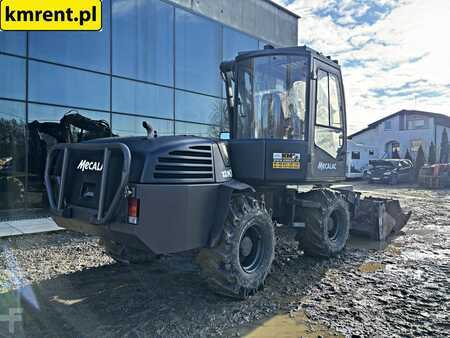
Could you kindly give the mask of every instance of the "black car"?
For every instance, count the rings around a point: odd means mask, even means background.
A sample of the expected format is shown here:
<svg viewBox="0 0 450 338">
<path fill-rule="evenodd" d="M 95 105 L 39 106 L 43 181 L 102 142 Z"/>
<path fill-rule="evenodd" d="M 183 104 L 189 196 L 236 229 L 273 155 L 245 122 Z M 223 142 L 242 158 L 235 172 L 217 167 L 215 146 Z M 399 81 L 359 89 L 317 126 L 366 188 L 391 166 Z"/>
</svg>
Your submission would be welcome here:
<svg viewBox="0 0 450 338">
<path fill-rule="evenodd" d="M 394 184 L 410 182 L 412 178 L 413 174 L 413 164 L 410 160 L 404 159 L 385 159 L 381 160 L 374 160 L 369 162 L 369 169 L 367 175 L 369 183 L 383 183 Z"/>
</svg>

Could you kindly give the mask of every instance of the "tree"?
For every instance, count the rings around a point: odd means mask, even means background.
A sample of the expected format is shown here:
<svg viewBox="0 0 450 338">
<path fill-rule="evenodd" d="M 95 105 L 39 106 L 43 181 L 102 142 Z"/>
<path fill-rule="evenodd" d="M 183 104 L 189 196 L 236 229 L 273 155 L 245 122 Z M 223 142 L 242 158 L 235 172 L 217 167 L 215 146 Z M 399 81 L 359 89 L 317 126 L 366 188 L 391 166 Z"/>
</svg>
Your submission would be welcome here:
<svg viewBox="0 0 450 338">
<path fill-rule="evenodd" d="M 442 163 L 448 163 L 449 161 L 449 152 L 448 135 L 446 129 L 444 129 L 442 135 L 441 139 L 440 152 L 440 158 L 439 162 Z"/>
<path fill-rule="evenodd" d="M 429 148 L 428 159 L 428 164 L 435 164 L 436 162 L 436 148 L 434 143 L 432 141 Z"/>
<path fill-rule="evenodd" d="M 406 151 L 404 159 L 406 159 L 412 161 L 413 161 L 412 156 L 411 156 L 408 148 L 407 151 Z"/>
<path fill-rule="evenodd" d="M 418 151 L 415 163 L 415 176 L 417 180 L 419 173 L 419 172 L 421 168 L 425 165 L 425 155 L 422 146 L 420 146 Z"/>
</svg>

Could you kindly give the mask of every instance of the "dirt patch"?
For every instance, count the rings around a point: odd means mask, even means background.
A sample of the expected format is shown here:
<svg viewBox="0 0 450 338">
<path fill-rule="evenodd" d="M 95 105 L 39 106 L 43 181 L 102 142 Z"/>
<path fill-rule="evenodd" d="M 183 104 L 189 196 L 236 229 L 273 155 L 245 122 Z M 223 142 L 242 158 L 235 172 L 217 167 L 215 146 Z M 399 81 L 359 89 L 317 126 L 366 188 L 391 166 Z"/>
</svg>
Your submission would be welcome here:
<svg viewBox="0 0 450 338">
<path fill-rule="evenodd" d="M 246 327 L 242 328 L 239 333 L 248 338 L 271 338 L 275 337 L 282 338 L 301 337 L 305 338 L 330 337 L 344 337 L 336 332 L 331 330 L 324 326 L 311 321 L 303 311 L 291 311 L 289 314 L 277 315 L 267 320 L 261 322 L 248 328 Z"/>
<path fill-rule="evenodd" d="M 385 265 L 381 263 L 377 262 L 367 262 L 362 264 L 358 267 L 358 271 L 360 272 L 367 273 L 372 273 L 380 271 L 382 271 L 385 269 Z"/>
<path fill-rule="evenodd" d="M 277 249 L 273 269 L 263 290 L 247 301 L 241 302 L 217 296 L 208 290 L 194 261 L 194 255 L 168 256 L 151 265 L 123 266 L 115 263 L 105 254 L 95 238 L 68 232 L 17 237 L 0 241 L 0 314 L 6 314 L 11 307 L 23 309 L 22 320 L 15 324 L 15 336 L 157 336 L 164 337 L 205 336 L 233 336 L 247 334 L 262 336 L 267 332 L 300 332 L 299 336 L 357 335 L 364 336 L 450 336 L 448 277 L 450 273 L 450 203 L 444 203 L 448 198 L 448 192 L 415 189 L 410 187 L 387 187 L 362 185 L 361 189 L 375 196 L 400 198 L 403 205 L 413 211 L 413 216 L 401 235 L 388 243 L 371 243 L 359 238 L 352 238 L 347 249 L 339 256 L 328 260 L 306 257 L 298 250 L 294 230 L 277 229 Z M 8 325 L 0 322 L 0 334 L 8 335 Z"/>
</svg>

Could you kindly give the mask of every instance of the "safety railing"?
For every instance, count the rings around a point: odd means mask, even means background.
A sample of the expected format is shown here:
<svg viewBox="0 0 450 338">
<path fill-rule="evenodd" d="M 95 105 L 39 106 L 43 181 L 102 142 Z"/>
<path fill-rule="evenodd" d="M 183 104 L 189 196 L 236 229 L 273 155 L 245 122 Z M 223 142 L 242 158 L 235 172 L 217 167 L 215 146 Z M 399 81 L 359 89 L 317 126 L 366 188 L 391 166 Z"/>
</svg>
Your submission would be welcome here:
<svg viewBox="0 0 450 338">
<path fill-rule="evenodd" d="M 127 184 L 130 172 L 131 158 L 129 147 L 122 143 L 109 143 L 105 144 L 97 143 L 81 143 L 79 144 L 57 144 L 49 151 L 46 162 L 45 175 L 45 185 L 48 197 L 50 208 L 52 212 L 60 216 L 66 217 L 71 213 L 65 212 L 71 207 L 64 204 L 64 197 L 67 179 L 67 175 L 70 156 L 72 151 L 103 151 L 103 164 L 100 189 L 97 212 L 95 217 L 90 220 L 92 224 L 105 224 L 110 220 L 114 213 L 119 202 L 124 195 L 124 191 Z M 112 150 L 118 150 L 122 152 L 123 158 L 122 171 L 119 185 L 109 206 L 105 207 L 107 181 Z M 55 201 L 50 172 L 54 156 L 59 151 L 63 151 L 63 158 L 61 171 L 59 181 L 59 186 L 57 195 L 57 201 Z"/>
</svg>

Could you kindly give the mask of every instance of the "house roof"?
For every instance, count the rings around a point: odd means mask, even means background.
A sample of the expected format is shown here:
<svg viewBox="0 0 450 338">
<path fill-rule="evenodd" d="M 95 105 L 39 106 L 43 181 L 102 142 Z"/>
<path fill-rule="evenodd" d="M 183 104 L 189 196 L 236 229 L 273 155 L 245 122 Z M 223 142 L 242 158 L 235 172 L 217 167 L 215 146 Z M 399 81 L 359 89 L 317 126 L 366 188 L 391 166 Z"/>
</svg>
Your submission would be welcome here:
<svg viewBox="0 0 450 338">
<path fill-rule="evenodd" d="M 350 139 L 353 137 L 375 128 L 386 120 L 401 114 L 410 115 L 423 115 L 429 117 L 433 117 L 436 119 L 435 123 L 441 125 L 445 126 L 450 128 L 450 116 L 442 114 L 430 112 L 415 110 L 402 110 L 395 113 L 389 115 L 370 124 L 365 128 L 347 137 Z"/>
</svg>

